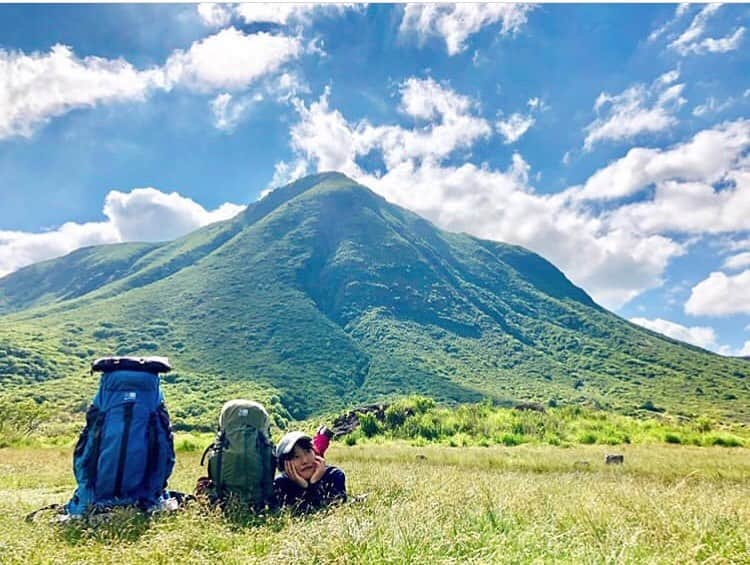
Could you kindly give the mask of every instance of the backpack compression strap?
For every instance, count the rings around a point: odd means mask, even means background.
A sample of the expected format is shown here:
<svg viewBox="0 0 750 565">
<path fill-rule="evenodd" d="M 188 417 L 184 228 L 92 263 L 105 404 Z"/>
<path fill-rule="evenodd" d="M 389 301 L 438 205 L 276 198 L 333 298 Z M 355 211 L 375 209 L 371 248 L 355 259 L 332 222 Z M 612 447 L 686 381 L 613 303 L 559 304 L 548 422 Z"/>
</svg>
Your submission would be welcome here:
<svg viewBox="0 0 750 565">
<path fill-rule="evenodd" d="M 118 499 L 121 495 L 125 463 L 132 421 L 134 406 L 133 402 L 125 405 L 124 424 L 124 429 L 121 441 L 116 476 L 114 490 L 114 497 Z"/>
<path fill-rule="evenodd" d="M 92 443 L 86 464 L 87 472 L 88 485 L 93 491 L 96 483 L 98 463 L 101 445 L 101 439 L 105 412 L 99 412 L 94 423 L 93 436 Z"/>
</svg>

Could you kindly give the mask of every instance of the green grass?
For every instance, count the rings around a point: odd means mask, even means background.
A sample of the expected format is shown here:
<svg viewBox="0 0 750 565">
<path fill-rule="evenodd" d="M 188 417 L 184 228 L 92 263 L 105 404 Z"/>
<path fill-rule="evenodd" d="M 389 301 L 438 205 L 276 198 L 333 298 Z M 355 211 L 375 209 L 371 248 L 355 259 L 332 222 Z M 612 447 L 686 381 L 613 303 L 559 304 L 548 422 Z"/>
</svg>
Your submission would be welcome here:
<svg viewBox="0 0 750 565">
<path fill-rule="evenodd" d="M 0 492 L 0 553 L 3 563 L 56 562 L 103 563 L 160 563 L 220 561 L 230 563 L 511 563 L 528 562 L 551 563 L 744 563 L 750 550 L 750 457 L 748 449 L 699 448 L 677 445 L 620 447 L 626 461 L 622 467 L 604 466 L 604 455 L 612 450 L 599 445 L 568 448 L 535 446 L 475 448 L 415 447 L 397 443 L 349 447 L 334 445 L 328 459 L 346 470 L 350 494 L 368 494 L 366 500 L 305 517 L 277 516 L 238 523 L 197 507 L 148 521 L 124 512 L 113 523 L 95 528 L 23 523 L 23 514 L 44 504 L 66 500 L 73 487 L 69 449 L 0 449 L 0 471 L 4 479 Z M 199 473 L 198 452 L 180 453 L 171 487 L 190 491 Z"/>
<path fill-rule="evenodd" d="M 494 406 L 489 402 L 452 406 L 438 405 L 431 398 L 412 396 L 398 399 L 385 409 L 383 418 L 379 420 L 371 413 L 360 414 L 360 426 L 347 440 L 349 444 L 382 438 L 408 440 L 414 443 L 438 443 L 453 446 L 465 446 L 502 444 L 509 446 L 531 443 L 567 446 L 577 444 L 600 444 L 607 445 L 664 443 L 703 446 L 718 445 L 728 447 L 750 446 L 750 428 L 743 424 L 718 422 L 704 416 L 693 419 L 677 418 L 668 415 L 647 412 L 635 417 L 578 406 L 529 410 L 508 409 Z"/>
</svg>

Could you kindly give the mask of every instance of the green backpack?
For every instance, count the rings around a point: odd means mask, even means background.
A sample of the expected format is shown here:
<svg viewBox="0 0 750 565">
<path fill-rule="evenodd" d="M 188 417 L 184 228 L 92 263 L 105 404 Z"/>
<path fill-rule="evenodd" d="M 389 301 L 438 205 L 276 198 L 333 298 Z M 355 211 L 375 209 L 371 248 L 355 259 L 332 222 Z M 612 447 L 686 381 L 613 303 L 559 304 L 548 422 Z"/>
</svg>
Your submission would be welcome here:
<svg viewBox="0 0 750 565">
<path fill-rule="evenodd" d="M 241 503 L 261 507 L 271 503 L 275 465 L 273 445 L 270 439 L 270 421 L 268 413 L 261 404 L 249 400 L 235 399 L 224 404 L 219 417 L 219 428 L 214 442 L 206 449 L 201 460 L 202 466 L 207 455 L 209 485 L 207 494 L 211 498 L 221 502 L 234 499 Z"/>
</svg>

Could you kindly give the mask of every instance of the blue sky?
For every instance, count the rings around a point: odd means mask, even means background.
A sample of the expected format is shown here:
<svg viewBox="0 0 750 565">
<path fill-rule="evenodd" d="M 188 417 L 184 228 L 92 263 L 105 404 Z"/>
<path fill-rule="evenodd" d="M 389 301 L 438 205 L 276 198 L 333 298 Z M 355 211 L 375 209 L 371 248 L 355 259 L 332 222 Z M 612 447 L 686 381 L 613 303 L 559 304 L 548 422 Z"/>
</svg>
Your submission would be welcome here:
<svg viewBox="0 0 750 565">
<path fill-rule="evenodd" d="M 526 246 L 548 258 L 600 303 L 636 323 L 723 354 L 750 354 L 750 5 L 556 5 L 486 4 L 394 5 L 0 5 L 0 275 L 87 245 L 138 240 L 166 240 L 235 214 L 269 190 L 304 174 L 337 169 L 446 229 Z"/>
</svg>

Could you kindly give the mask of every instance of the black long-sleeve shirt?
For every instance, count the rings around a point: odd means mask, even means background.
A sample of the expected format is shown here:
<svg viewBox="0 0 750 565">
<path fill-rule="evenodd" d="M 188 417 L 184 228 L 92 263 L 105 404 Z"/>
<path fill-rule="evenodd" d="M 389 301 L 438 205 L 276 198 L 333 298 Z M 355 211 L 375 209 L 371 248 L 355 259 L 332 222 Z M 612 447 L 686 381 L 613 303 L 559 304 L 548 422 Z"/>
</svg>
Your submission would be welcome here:
<svg viewBox="0 0 750 565">
<path fill-rule="evenodd" d="M 344 471 L 334 466 L 327 466 L 324 474 L 318 482 L 303 488 L 289 478 L 285 473 L 274 479 L 274 497 L 278 506 L 292 506 L 297 510 L 303 512 L 320 508 L 338 501 L 345 502 L 347 497 Z"/>
</svg>

